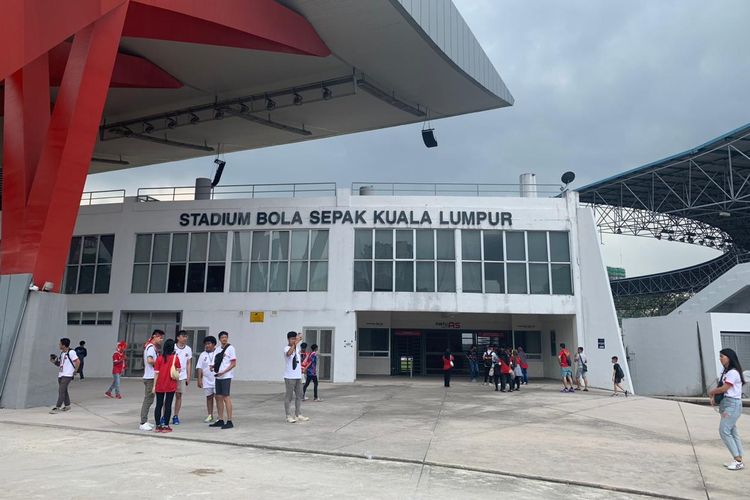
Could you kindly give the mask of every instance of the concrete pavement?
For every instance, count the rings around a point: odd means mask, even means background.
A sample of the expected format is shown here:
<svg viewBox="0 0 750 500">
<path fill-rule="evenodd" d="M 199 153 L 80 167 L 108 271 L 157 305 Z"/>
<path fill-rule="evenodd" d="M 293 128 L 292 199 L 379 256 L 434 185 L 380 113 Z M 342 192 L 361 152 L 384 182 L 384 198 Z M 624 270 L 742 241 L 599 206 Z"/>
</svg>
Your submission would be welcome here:
<svg viewBox="0 0 750 500">
<path fill-rule="evenodd" d="M 517 393 L 497 393 L 480 384 L 456 381 L 446 390 L 438 379 L 364 378 L 354 384 L 321 384 L 322 403 L 304 402 L 303 413 L 312 419 L 305 423 L 289 424 L 284 421 L 281 383 L 234 383 L 235 430 L 207 429 L 201 421 L 205 415 L 202 393 L 191 385 L 181 411 L 182 423 L 169 435 L 139 432 L 136 425 L 144 386 L 138 379 L 123 381 L 124 400 L 108 400 L 102 395 L 109 381 L 87 379 L 72 386 L 73 411 L 50 416 L 45 408 L 25 410 L 0 410 L 0 436 L 12 435 L 21 452 L 0 458 L 0 470 L 24 472 L 16 456 L 26 459 L 23 443 L 32 443 L 51 432 L 88 443 L 115 442 L 117 453 L 106 451 L 89 463 L 108 470 L 118 454 L 149 442 L 158 450 L 193 450 L 185 460 L 186 469 L 211 469 L 212 482 L 225 477 L 231 481 L 230 469 L 245 463 L 255 472 L 258 464 L 267 463 L 269 474 L 255 479 L 262 497 L 271 496 L 273 479 L 289 463 L 320 487 L 320 492 L 345 492 L 366 497 L 406 498 L 455 496 L 458 483 L 478 497 L 496 496 L 498 487 L 518 492 L 519 498 L 550 498 L 573 493 L 588 498 L 636 497 L 640 494 L 674 498 L 740 498 L 746 494 L 750 471 L 729 472 L 720 465 L 730 458 L 718 436 L 718 413 L 707 407 L 641 397 L 610 397 L 606 390 L 563 395 L 554 382 L 534 382 Z M 66 446 L 54 446 L 53 453 L 42 460 L 67 462 Z M 380 493 L 357 489 L 357 481 L 382 485 Z M 44 489 L 45 475 L 36 475 L 30 491 Z M 135 463 L 124 463 L 122 474 L 140 473 Z M 468 486 L 484 481 L 495 486 L 486 491 Z M 164 455 L 179 461 L 180 453 Z M 202 459 L 206 451 L 217 459 Z M 740 431 L 747 427 L 742 417 Z"/>
</svg>

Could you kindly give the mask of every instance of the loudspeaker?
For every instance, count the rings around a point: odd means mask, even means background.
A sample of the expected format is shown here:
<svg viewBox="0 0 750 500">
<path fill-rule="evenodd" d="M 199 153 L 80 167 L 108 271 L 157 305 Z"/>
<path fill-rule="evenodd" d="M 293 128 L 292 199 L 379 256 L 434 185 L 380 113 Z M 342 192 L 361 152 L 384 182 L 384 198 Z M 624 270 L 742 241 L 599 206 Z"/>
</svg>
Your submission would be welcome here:
<svg viewBox="0 0 750 500">
<path fill-rule="evenodd" d="M 427 148 L 437 147 L 438 144 L 433 133 L 434 129 L 430 128 L 431 129 L 426 129 L 422 130 L 422 138 L 424 143 Z"/>
</svg>

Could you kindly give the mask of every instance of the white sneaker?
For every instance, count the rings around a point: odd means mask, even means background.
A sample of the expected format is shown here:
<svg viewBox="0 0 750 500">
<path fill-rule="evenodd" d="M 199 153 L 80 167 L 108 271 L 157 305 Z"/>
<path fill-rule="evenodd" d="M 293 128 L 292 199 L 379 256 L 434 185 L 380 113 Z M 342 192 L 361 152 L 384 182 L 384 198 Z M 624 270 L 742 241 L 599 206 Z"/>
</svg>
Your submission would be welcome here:
<svg viewBox="0 0 750 500">
<path fill-rule="evenodd" d="M 208 415 L 204 420 L 205 423 L 211 423 L 215 420 L 214 419 L 212 415 Z"/>
<path fill-rule="evenodd" d="M 139 428 L 142 431 L 151 431 L 155 428 L 149 423 L 147 422 L 145 423 L 140 425 Z"/>
<path fill-rule="evenodd" d="M 306 417 L 302 415 L 297 415 L 296 419 L 299 421 L 308 421 L 310 420 L 309 417 Z"/>
<path fill-rule="evenodd" d="M 51 414 L 55 414 L 59 412 L 60 410 L 60 408 L 58 407 L 54 407 L 48 412 Z"/>
<path fill-rule="evenodd" d="M 744 469 L 744 463 L 735 460 L 728 464 L 727 469 L 730 470 L 739 470 Z"/>
<path fill-rule="evenodd" d="M 297 422 L 297 419 L 291 416 L 287 416 L 286 422 L 287 421 L 289 423 L 293 423 Z"/>
</svg>

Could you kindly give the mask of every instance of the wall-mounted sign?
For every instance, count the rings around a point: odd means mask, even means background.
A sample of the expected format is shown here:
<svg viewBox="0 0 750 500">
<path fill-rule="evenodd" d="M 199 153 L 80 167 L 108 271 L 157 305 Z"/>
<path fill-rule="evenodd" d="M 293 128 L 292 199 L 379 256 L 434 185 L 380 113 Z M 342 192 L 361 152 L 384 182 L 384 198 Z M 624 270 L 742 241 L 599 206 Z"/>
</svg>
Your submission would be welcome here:
<svg viewBox="0 0 750 500">
<path fill-rule="evenodd" d="M 603 338 L 598 338 L 598 349 L 605 349 L 605 339 Z"/>
<path fill-rule="evenodd" d="M 200 212 L 180 213 L 179 218 L 179 226 L 283 226 L 308 224 L 313 225 L 333 225 L 340 224 L 386 226 L 410 225 L 415 226 L 425 225 L 452 226 L 480 226 L 484 224 L 491 226 L 512 226 L 512 212 L 476 210 L 442 210 L 435 212 L 426 211 L 382 209 L 383 210 L 312 210 L 304 215 L 299 211 L 219 212 Z"/>
<path fill-rule="evenodd" d="M 454 322 L 438 321 L 436 322 L 435 323 L 435 327 L 443 329 L 460 329 L 461 327 L 461 323 L 459 322 Z"/>
<path fill-rule="evenodd" d="M 251 311 L 250 314 L 250 322 L 253 323 L 263 323 L 264 321 L 264 311 Z"/>
</svg>

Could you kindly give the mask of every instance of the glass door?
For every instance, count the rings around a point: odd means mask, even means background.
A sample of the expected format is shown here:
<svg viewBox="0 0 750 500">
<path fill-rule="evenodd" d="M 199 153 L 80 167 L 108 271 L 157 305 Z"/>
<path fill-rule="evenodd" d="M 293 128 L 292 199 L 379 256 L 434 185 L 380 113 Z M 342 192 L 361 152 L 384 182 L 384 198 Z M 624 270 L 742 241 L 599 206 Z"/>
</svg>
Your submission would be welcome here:
<svg viewBox="0 0 750 500">
<path fill-rule="evenodd" d="M 330 381 L 332 376 L 332 352 L 334 328 L 303 328 L 304 340 L 308 345 L 308 351 L 313 344 L 318 344 L 318 379 L 323 380 Z"/>
<path fill-rule="evenodd" d="M 208 327 L 184 327 L 183 329 L 187 334 L 187 345 L 191 347 L 193 354 L 193 358 L 192 368 L 194 377 L 198 358 L 203 350 L 203 344 L 205 337 L 209 335 L 208 333 L 209 329 Z"/>
<path fill-rule="evenodd" d="M 127 361 L 124 376 L 129 377 L 135 377 L 142 376 L 144 371 L 143 352 L 144 345 L 154 330 L 159 329 L 165 332 L 165 338 L 175 338 L 176 334 L 179 329 L 181 316 L 180 312 L 149 311 L 143 312 L 123 312 L 121 316 L 120 330 L 118 339 L 127 342 L 126 353 Z"/>
</svg>

